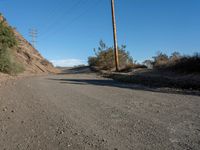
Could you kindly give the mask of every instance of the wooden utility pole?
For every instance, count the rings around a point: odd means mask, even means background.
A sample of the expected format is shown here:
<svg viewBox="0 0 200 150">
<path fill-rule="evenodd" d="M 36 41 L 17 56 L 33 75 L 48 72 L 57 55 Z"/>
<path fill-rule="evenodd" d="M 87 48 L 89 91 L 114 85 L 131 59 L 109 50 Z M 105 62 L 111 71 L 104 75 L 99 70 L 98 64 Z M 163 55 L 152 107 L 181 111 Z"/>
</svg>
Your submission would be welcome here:
<svg viewBox="0 0 200 150">
<path fill-rule="evenodd" d="M 112 19 L 113 29 L 113 33 L 114 43 L 114 47 L 115 61 L 116 71 L 119 71 L 119 64 L 118 51 L 117 36 L 116 22 L 115 15 L 115 7 L 114 0 L 111 0 L 112 15 Z"/>
</svg>

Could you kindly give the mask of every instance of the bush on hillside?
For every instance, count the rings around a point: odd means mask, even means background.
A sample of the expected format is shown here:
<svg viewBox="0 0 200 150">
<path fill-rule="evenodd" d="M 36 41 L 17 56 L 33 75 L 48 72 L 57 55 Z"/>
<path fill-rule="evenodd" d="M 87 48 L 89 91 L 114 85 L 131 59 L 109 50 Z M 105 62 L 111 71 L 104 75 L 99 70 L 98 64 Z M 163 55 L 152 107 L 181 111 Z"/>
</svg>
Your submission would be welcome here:
<svg viewBox="0 0 200 150">
<path fill-rule="evenodd" d="M 154 69 L 170 71 L 184 73 L 200 73 L 200 53 L 197 53 L 192 56 L 184 56 L 177 52 L 175 52 L 170 55 L 172 56 L 169 56 L 163 53 L 158 53 L 157 56 L 153 57 L 154 59 L 153 61 L 149 60 L 144 61 L 145 66 L 152 65 Z"/>
<path fill-rule="evenodd" d="M 14 59 L 12 50 L 17 44 L 15 36 L 11 27 L 7 26 L 7 25 L 4 20 L 0 22 L 0 72 L 2 72 L 10 74 L 16 74 L 23 71 L 23 67 L 20 64 L 16 63 L 15 59 Z"/>
<path fill-rule="evenodd" d="M 17 63 L 14 58 L 13 59 L 11 52 L 12 54 L 11 50 L 2 48 L 0 48 L 0 72 L 2 72 L 14 75 L 23 71 L 24 69 L 22 65 Z"/>
<path fill-rule="evenodd" d="M 153 65 L 154 63 L 154 67 L 159 67 L 165 65 L 169 62 L 169 57 L 165 54 L 161 52 L 159 52 L 158 51 L 157 56 L 153 57 L 154 60 Z"/>
<path fill-rule="evenodd" d="M 88 58 L 88 62 L 89 66 L 93 66 L 91 67 L 97 66 L 98 62 L 98 58 L 96 57 L 91 57 L 93 56 L 89 57 Z"/>
<path fill-rule="evenodd" d="M 0 48 L 0 72 L 8 73 L 10 69 L 11 63 L 10 55 L 7 49 L 3 48 Z"/>
<path fill-rule="evenodd" d="M 169 58 L 170 63 L 171 62 L 175 62 L 181 59 L 182 57 L 180 53 L 178 52 L 173 52 Z"/>
<path fill-rule="evenodd" d="M 6 23 L 3 21 L 1 21 L 0 24 L 0 46 L 2 47 L 6 47 L 11 48 L 17 45 L 17 42 L 14 34 L 12 28 L 4 24 Z"/>
<path fill-rule="evenodd" d="M 115 60 L 114 51 L 113 47 L 107 47 L 105 43 L 102 41 L 100 41 L 99 45 L 98 50 L 94 49 L 96 57 L 90 57 L 88 58 L 88 62 L 89 66 L 98 67 L 99 69 L 108 70 L 113 70 L 111 69 L 115 68 Z M 126 46 L 122 45 L 122 46 L 118 48 L 119 56 L 119 61 L 120 67 L 121 69 L 127 67 L 125 66 L 129 66 L 133 64 L 133 60 L 128 51 L 124 50 L 126 49 Z"/>
<path fill-rule="evenodd" d="M 175 61 L 174 62 L 170 62 L 165 66 L 163 66 L 163 69 L 165 69 L 176 72 L 187 73 L 200 73 L 200 53 L 197 53 L 192 56 L 183 56 Z"/>
</svg>

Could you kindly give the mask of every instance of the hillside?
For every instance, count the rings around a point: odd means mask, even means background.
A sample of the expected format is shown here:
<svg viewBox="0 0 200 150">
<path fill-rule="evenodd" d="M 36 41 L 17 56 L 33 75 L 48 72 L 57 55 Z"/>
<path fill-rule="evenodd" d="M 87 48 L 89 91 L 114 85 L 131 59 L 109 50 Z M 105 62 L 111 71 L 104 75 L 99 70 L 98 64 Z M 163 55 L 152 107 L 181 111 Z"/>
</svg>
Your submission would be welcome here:
<svg viewBox="0 0 200 150">
<path fill-rule="evenodd" d="M 17 46 L 12 47 L 12 55 L 14 55 L 15 60 L 22 65 L 24 69 L 24 73 L 38 74 L 43 73 L 57 73 L 58 71 L 49 61 L 42 57 L 40 53 L 21 35 L 16 29 L 12 29 L 13 32 L 16 39 L 17 45 Z M 1 23 L 4 19 L 5 20 L 3 16 L 1 14 L 0 19 Z M 5 22 L 5 26 L 9 26 L 9 25 L 6 20 Z"/>
<path fill-rule="evenodd" d="M 14 31 L 14 32 L 18 42 L 18 46 L 16 50 L 16 56 L 20 63 L 22 63 L 25 68 L 25 72 L 32 73 L 48 73 L 48 72 L 52 73 L 56 73 L 58 70 L 55 68 L 53 66 L 49 61 L 42 57 L 40 53 L 26 40 L 22 37 L 22 35 L 15 30 Z"/>
</svg>

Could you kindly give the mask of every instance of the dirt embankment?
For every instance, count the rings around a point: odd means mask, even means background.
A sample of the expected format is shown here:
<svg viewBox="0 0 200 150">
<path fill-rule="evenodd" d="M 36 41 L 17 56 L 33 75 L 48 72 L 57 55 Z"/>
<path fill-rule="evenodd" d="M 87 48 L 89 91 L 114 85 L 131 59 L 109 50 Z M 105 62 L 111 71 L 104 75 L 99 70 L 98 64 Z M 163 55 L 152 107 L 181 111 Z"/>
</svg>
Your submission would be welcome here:
<svg viewBox="0 0 200 150">
<path fill-rule="evenodd" d="M 142 69 L 137 69 L 132 72 L 125 73 L 121 72 L 120 72 L 100 71 L 96 69 L 93 68 L 93 70 L 100 72 L 101 75 L 108 78 L 111 78 L 118 81 L 129 83 L 138 84 L 146 86 L 153 88 L 157 88 L 164 89 L 168 88 L 171 90 L 188 90 L 192 91 L 197 92 L 199 93 L 200 89 L 200 74 L 183 74 L 171 72 L 158 71 L 154 70 Z"/>
<path fill-rule="evenodd" d="M 18 42 L 18 46 L 16 49 L 16 56 L 20 63 L 22 63 L 25 68 L 25 72 L 28 73 L 32 73 L 36 74 L 41 73 L 57 73 L 58 71 L 58 69 L 54 68 L 54 67 L 49 61 L 42 57 L 40 53 L 25 39 L 24 39 L 22 35 L 15 30 L 14 32 Z"/>
<path fill-rule="evenodd" d="M 57 69 L 46 59 L 27 41 L 17 30 L 13 28 L 13 31 L 16 38 L 17 44 L 18 45 L 12 48 L 12 49 L 14 57 L 18 63 L 20 63 L 24 68 L 24 74 L 37 74 L 57 73 L 60 71 Z M 0 16 L 0 21 L 4 21 L 5 26 L 10 26 L 8 22 L 6 20 L 1 14 Z M 3 78 L 2 79 L 3 81 Z"/>
</svg>

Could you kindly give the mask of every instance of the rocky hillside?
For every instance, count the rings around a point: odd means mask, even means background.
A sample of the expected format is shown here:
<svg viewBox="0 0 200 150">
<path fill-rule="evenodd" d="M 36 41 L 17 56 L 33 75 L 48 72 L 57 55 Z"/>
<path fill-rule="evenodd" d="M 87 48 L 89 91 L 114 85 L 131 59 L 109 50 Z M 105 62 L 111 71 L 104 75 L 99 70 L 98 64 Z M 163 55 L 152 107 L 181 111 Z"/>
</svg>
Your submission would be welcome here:
<svg viewBox="0 0 200 150">
<path fill-rule="evenodd" d="M 17 44 L 18 45 L 12 48 L 12 49 L 16 59 L 24 68 L 25 71 L 23 72 L 28 73 L 38 74 L 41 73 L 57 73 L 58 71 L 49 61 L 42 57 L 40 53 L 18 32 L 14 29 L 13 30 L 14 34 L 16 38 Z M 0 21 L 5 20 L 3 16 L 1 14 L 0 17 Z M 7 22 L 4 23 L 8 26 L 9 26 Z"/>
<path fill-rule="evenodd" d="M 18 45 L 16 51 L 16 56 L 18 60 L 22 63 L 25 68 L 25 72 L 32 73 L 44 73 L 42 72 L 48 73 L 48 72 L 52 73 L 56 73 L 58 70 L 55 68 L 53 66 L 48 60 L 44 59 L 38 51 L 26 40 L 15 30 L 14 32 L 18 42 Z"/>
</svg>

